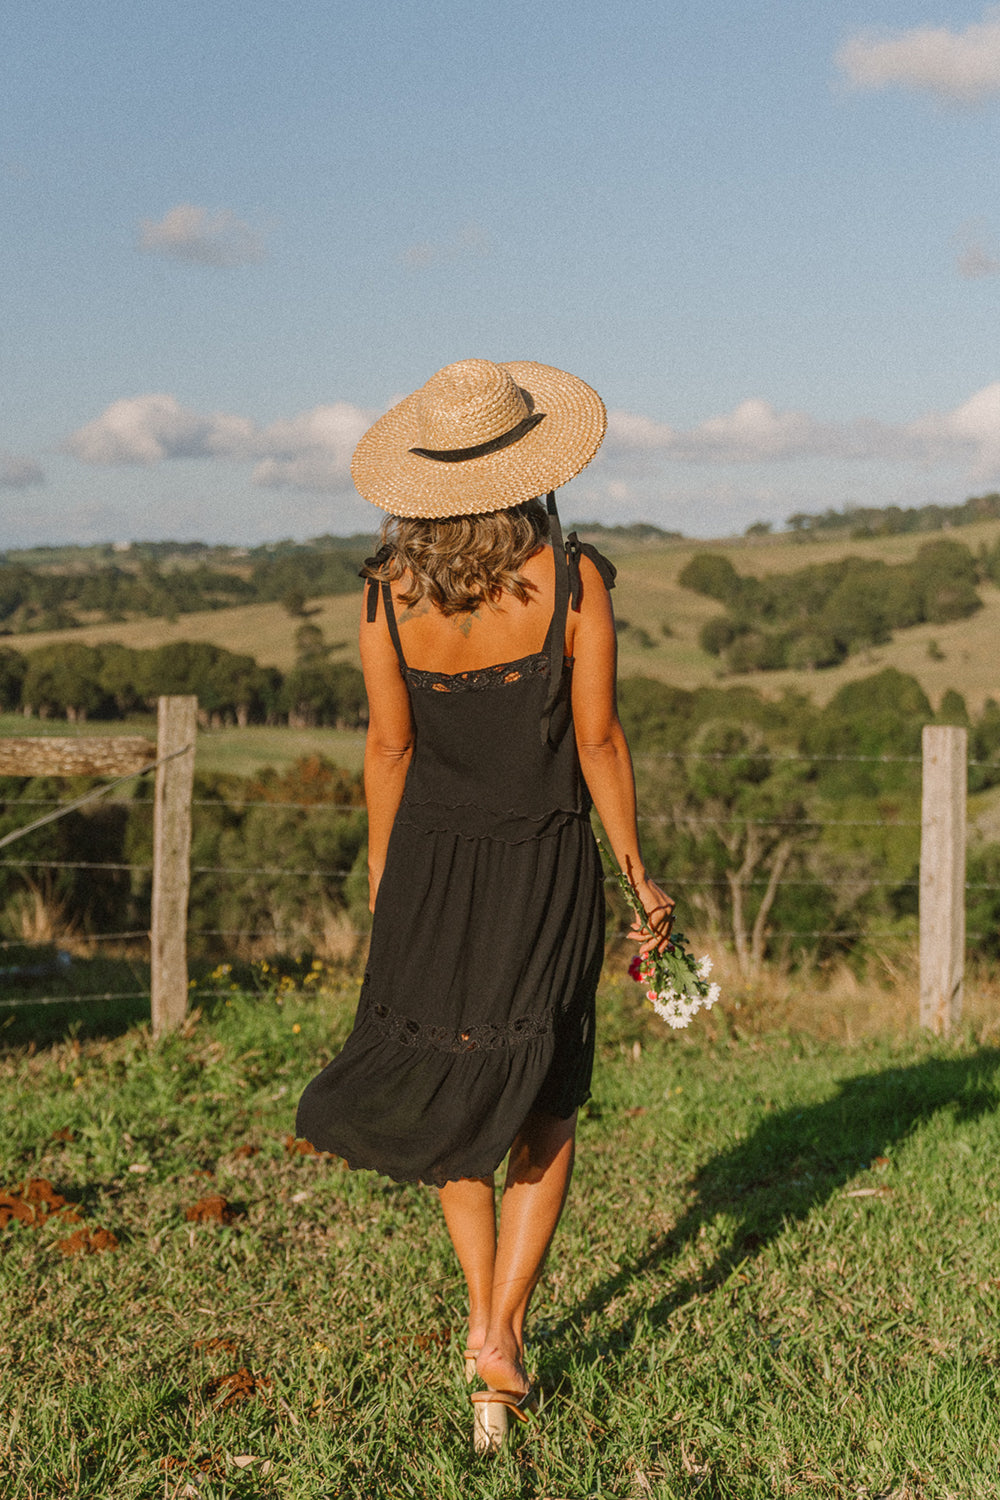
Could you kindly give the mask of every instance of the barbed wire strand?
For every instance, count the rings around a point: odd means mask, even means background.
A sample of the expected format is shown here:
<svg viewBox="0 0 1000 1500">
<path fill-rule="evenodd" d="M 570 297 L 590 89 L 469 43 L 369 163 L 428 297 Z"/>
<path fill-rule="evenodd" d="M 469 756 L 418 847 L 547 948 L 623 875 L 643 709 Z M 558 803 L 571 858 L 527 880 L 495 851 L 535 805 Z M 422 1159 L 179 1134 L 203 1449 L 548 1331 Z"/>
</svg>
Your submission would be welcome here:
<svg viewBox="0 0 1000 1500">
<path fill-rule="evenodd" d="M 32 860 L 15 860 L 5 859 L 0 861 L 0 868 L 23 869 L 41 868 L 52 869 L 65 869 L 149 872 L 153 866 L 118 862 L 60 861 L 38 859 Z"/>
<path fill-rule="evenodd" d="M 74 933 L 71 940 L 74 944 L 94 944 L 103 942 L 122 941 L 142 938 L 148 941 L 151 933 L 147 929 L 124 932 L 117 932 L 93 934 L 85 933 Z M 16 948 L 29 948 L 40 946 L 25 941 L 12 939 L 0 941 L 0 951 Z M 52 946 L 59 948 L 58 942 L 53 940 Z"/>
<path fill-rule="evenodd" d="M 0 1000 L 0 1009 L 12 1009 L 30 1006 L 88 1003 L 107 1001 L 141 999 L 150 999 L 150 989 L 136 992 L 108 992 L 83 995 L 30 997 L 18 999 Z"/>
<path fill-rule="evenodd" d="M 34 1006 L 70 1005 L 151 998 L 149 988 L 140 991 L 126 992 L 104 992 L 81 995 L 28 997 L 0 1000 L 0 1009 L 15 1010 Z M 770 937 L 798 939 L 825 937 L 833 939 L 842 938 L 864 937 L 884 940 L 898 935 L 890 933 L 866 932 L 859 930 L 833 930 L 791 931 L 779 930 L 771 933 Z M 234 990 L 206 990 L 195 984 L 190 989 L 191 996 L 198 999 L 231 999 Z M 984 940 L 989 935 L 980 933 L 966 933 L 966 944 Z M 246 993 L 245 989 L 236 988 L 236 993 Z M 298 989 L 294 994 L 309 993 Z"/>
<path fill-rule="evenodd" d="M 670 825 L 681 827 L 688 825 L 727 827 L 755 826 L 762 827 L 797 827 L 918 828 L 922 826 L 920 819 L 843 819 L 798 817 L 794 818 L 719 818 L 685 812 L 681 814 L 659 814 L 639 815 L 637 821 L 641 824 Z M 312 812 L 332 811 L 341 814 L 364 814 L 365 808 L 349 804 L 335 804 L 277 803 L 265 802 L 239 805 L 201 802 L 196 801 L 191 805 L 200 807 L 211 806 L 227 811 L 241 811 L 247 808 L 279 808 Z M 47 801 L 38 805 L 59 806 L 64 804 Z M 117 802 L 104 805 L 123 806 L 129 805 Z M 152 810 L 152 803 L 143 805 Z"/>
<path fill-rule="evenodd" d="M 349 878 L 354 872 L 348 869 L 230 866 L 199 866 L 191 866 L 191 875 L 214 875 L 341 879 Z M 0 860 L 0 868 L 88 869 L 121 872 L 149 873 L 152 867 L 148 865 L 102 862 L 34 860 L 24 861 Z M 667 875 L 658 878 L 678 888 L 730 888 L 730 881 L 723 876 L 708 881 Z M 902 890 L 919 888 L 920 880 L 889 880 L 858 876 L 855 883 L 863 889 L 885 888 Z M 773 884 L 777 887 L 814 888 L 824 883 L 820 878 L 782 878 Z M 965 890 L 1000 891 L 999 882 L 966 882 Z M 744 890 L 771 885 L 767 877 L 739 883 Z M 617 884 L 617 876 L 608 875 L 604 877 L 605 884 Z"/>
</svg>

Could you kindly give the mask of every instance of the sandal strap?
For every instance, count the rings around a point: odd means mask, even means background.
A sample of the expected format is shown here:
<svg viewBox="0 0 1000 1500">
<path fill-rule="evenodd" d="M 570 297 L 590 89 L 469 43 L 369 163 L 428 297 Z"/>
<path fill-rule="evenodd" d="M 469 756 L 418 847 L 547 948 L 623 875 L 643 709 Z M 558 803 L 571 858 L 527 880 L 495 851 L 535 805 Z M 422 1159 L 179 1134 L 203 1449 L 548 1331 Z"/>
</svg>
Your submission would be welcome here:
<svg viewBox="0 0 1000 1500">
<path fill-rule="evenodd" d="M 510 1392 L 487 1390 L 475 1392 L 470 1395 L 470 1401 L 474 1404 L 499 1404 L 523 1421 L 527 1421 L 529 1415 L 538 1408 L 538 1392 L 536 1386 L 530 1386 L 528 1390 L 521 1394 Z"/>
</svg>

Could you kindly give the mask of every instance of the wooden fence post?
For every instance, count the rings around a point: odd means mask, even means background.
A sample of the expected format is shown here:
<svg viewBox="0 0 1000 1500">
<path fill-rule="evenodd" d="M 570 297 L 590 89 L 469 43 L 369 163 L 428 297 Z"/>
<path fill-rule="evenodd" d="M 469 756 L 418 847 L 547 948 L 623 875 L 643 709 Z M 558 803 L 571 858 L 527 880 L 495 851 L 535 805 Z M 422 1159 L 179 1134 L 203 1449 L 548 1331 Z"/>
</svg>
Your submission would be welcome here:
<svg viewBox="0 0 1000 1500">
<path fill-rule="evenodd" d="M 919 906 L 920 977 L 920 1024 L 943 1036 L 961 1019 L 965 936 L 967 732 L 964 727 L 924 726 L 922 736 L 922 807 Z"/>
<path fill-rule="evenodd" d="M 151 936 L 151 1012 L 154 1037 L 182 1024 L 187 1010 L 188 982 L 186 938 L 187 912 L 190 878 L 191 810 L 197 704 L 195 696 L 161 696 L 158 700 L 158 734 L 157 759 L 174 756 L 157 767 L 154 800 L 154 838 Z"/>
</svg>

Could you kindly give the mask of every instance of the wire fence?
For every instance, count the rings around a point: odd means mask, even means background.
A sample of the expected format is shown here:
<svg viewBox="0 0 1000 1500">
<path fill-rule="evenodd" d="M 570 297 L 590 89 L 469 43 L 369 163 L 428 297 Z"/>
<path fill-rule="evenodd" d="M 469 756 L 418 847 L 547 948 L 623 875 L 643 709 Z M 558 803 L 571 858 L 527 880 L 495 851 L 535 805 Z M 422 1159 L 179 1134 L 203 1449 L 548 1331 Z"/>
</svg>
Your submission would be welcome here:
<svg viewBox="0 0 1000 1500">
<path fill-rule="evenodd" d="M 681 816 L 664 811 L 640 816 L 640 826 L 660 830 L 674 826 L 686 833 L 747 830 L 793 832 L 812 837 L 833 830 L 876 830 L 897 833 L 913 842 L 913 864 L 918 860 L 920 818 L 893 811 L 883 817 L 754 816 L 716 815 L 685 809 Z M 336 882 L 341 916 L 338 935 L 361 943 L 368 929 L 346 918 L 342 886 L 354 871 L 344 866 L 275 863 L 191 863 L 191 875 L 234 884 L 244 879 L 308 881 L 327 889 Z M 0 848 L 98 799 L 135 817 L 153 806 L 151 800 L 106 794 L 154 768 L 152 764 L 68 801 L 26 794 L 3 798 L 3 808 L 46 808 L 51 811 L 0 837 Z M 732 754 L 677 751 L 645 752 L 635 758 L 644 767 L 663 762 L 726 762 L 743 765 L 749 761 L 921 766 L 921 755 L 806 754 L 763 751 Z M 260 811 L 338 818 L 356 817 L 365 810 L 357 802 L 248 797 L 200 797 L 192 799 L 195 823 L 210 810 L 230 816 Z M 264 925 L 227 926 L 189 925 L 188 936 L 195 947 L 223 943 L 236 951 L 249 945 L 303 943 L 303 923 L 285 927 L 277 920 Z M 0 867 L 29 877 L 38 872 L 87 872 L 147 878 L 153 866 L 143 860 L 22 858 L 0 858 Z M 898 935 L 898 929 L 881 931 L 876 925 L 835 925 L 767 929 L 771 941 L 851 943 Z M 149 994 L 147 989 L 0 998 L 0 1009 L 32 1005 L 79 1004 L 140 999 Z M 134 953 L 149 943 L 149 929 L 134 927 L 74 934 L 74 946 L 79 953 L 113 947 Z M 743 893 L 816 890 L 822 883 L 821 875 L 783 874 L 740 879 Z M 731 891 L 733 871 L 706 877 L 664 871 L 663 882 L 677 892 L 721 892 Z M 919 879 L 886 877 L 866 873 L 857 880 L 866 891 L 916 892 Z M 1000 882 L 967 879 L 965 889 L 969 893 L 1000 892 Z M 1000 778 L 1000 761 L 968 759 L 969 769 L 993 769 Z M 25 948 L 25 939 L 0 939 L 0 953 Z M 994 934 L 969 931 L 968 945 L 985 942 Z M 5 986 L 5 972 L 0 962 L 0 991 Z M 7 973 L 16 981 L 17 966 Z"/>
</svg>

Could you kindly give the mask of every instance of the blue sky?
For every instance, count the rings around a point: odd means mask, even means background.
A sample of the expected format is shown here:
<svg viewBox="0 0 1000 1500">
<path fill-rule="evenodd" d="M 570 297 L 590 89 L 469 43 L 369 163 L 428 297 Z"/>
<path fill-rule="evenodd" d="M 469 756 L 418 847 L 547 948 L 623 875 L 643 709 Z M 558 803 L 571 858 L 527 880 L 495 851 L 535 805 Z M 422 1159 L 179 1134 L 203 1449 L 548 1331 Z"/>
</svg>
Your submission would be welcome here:
<svg viewBox="0 0 1000 1500">
<path fill-rule="evenodd" d="M 373 528 L 378 516 L 352 492 L 347 465 L 355 440 L 380 411 L 455 358 L 534 359 L 579 373 L 602 393 L 611 414 L 605 449 L 561 499 L 566 518 L 653 522 L 694 535 L 721 535 L 826 505 L 955 502 L 1000 485 L 1000 7 L 946 0 L 686 4 L 413 0 L 239 0 L 38 0 L 7 15 L 0 77 L 0 545 L 164 537 L 249 542 Z"/>
</svg>

